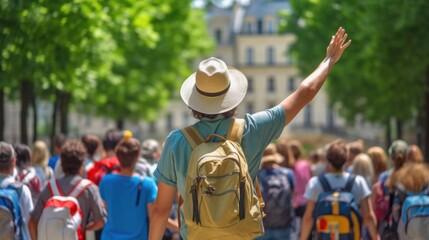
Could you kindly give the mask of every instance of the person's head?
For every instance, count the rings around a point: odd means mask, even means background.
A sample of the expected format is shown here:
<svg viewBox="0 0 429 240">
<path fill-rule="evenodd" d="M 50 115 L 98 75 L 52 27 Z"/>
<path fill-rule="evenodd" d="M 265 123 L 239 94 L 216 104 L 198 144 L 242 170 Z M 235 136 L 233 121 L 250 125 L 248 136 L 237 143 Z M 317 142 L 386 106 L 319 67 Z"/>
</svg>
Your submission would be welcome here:
<svg viewBox="0 0 429 240">
<path fill-rule="evenodd" d="M 142 154 L 143 158 L 144 158 L 150 162 L 157 162 L 160 156 L 161 149 L 160 146 L 159 142 L 153 139 L 148 139 L 142 142 Z"/>
<path fill-rule="evenodd" d="M 16 154 L 16 165 L 20 168 L 24 169 L 30 167 L 31 165 L 31 150 L 27 145 L 23 144 L 17 144 L 13 146 Z"/>
<path fill-rule="evenodd" d="M 120 131 L 116 129 L 111 129 L 107 130 L 103 139 L 102 144 L 105 151 L 114 151 L 116 147 L 116 146 L 123 138 L 123 133 Z"/>
<path fill-rule="evenodd" d="M 54 147 L 54 152 L 59 154 L 60 152 L 60 150 L 64 143 L 66 142 L 67 138 L 64 134 L 60 133 L 56 135 L 55 136 L 53 141 Z"/>
<path fill-rule="evenodd" d="M 296 160 L 293 154 L 289 143 L 286 139 L 282 138 L 283 139 L 279 139 L 276 143 L 277 152 L 283 156 L 284 160 L 281 164 L 281 166 L 292 168 L 293 168 L 294 165 Z"/>
<path fill-rule="evenodd" d="M 409 145 L 407 152 L 407 153 L 406 157 L 407 161 L 416 162 L 420 162 L 420 163 L 424 162 L 424 159 L 423 154 L 419 146 L 412 144 L 413 145 Z"/>
<path fill-rule="evenodd" d="M 3 173 L 12 174 L 16 163 L 16 155 L 12 145 L 2 141 L 0 141 L 0 172 Z"/>
<path fill-rule="evenodd" d="M 364 144 L 363 140 L 359 139 L 358 140 L 351 142 L 346 145 L 348 152 L 347 160 L 346 162 L 346 166 L 348 166 L 352 164 L 354 157 L 363 152 L 364 152 Z"/>
<path fill-rule="evenodd" d="M 383 148 L 376 146 L 372 147 L 370 147 L 367 151 L 367 153 L 371 159 L 374 169 L 375 179 L 383 172 L 387 170 L 387 157 L 386 153 Z"/>
<path fill-rule="evenodd" d="M 86 134 L 82 136 L 81 140 L 85 147 L 88 155 L 90 159 L 93 159 L 94 156 L 99 149 L 101 145 L 101 143 L 100 139 L 96 135 L 90 134 Z"/>
<path fill-rule="evenodd" d="M 388 152 L 390 157 L 392 160 L 394 168 L 397 170 L 402 167 L 406 160 L 406 156 L 408 149 L 408 145 L 405 141 L 401 140 L 395 140 L 391 145 L 389 148 Z"/>
<path fill-rule="evenodd" d="M 419 193 L 427 187 L 429 183 L 429 168 L 427 164 L 423 163 L 417 163 L 409 162 L 404 164 L 402 168 L 397 171 L 392 175 L 392 179 L 391 186 L 393 188 L 398 187 L 398 185 L 402 185 L 405 190 L 415 193 Z"/>
<path fill-rule="evenodd" d="M 123 169 L 130 168 L 134 168 L 139 158 L 140 158 L 141 148 L 140 142 L 137 139 L 133 138 L 128 138 L 120 141 L 116 147 L 115 151 L 118 158 L 121 166 Z"/>
<path fill-rule="evenodd" d="M 327 161 L 330 165 L 335 171 L 339 171 L 342 170 L 345 163 L 347 159 L 348 153 L 347 148 L 345 143 L 341 141 L 337 141 L 335 142 L 334 142 L 328 147 L 326 155 Z"/>
<path fill-rule="evenodd" d="M 261 168 L 266 168 L 280 165 L 284 160 L 283 156 L 277 152 L 277 149 L 275 144 L 272 143 L 267 146 L 268 147 L 264 150 L 263 155 L 261 161 Z"/>
<path fill-rule="evenodd" d="M 374 180 L 374 170 L 372 162 L 370 156 L 365 153 L 361 153 L 357 155 L 356 155 L 354 159 L 353 160 L 353 165 L 352 163 L 353 169 L 353 173 L 357 175 L 363 176 L 371 187 Z"/>
<path fill-rule="evenodd" d="M 32 150 L 32 162 L 34 166 L 47 167 L 50 154 L 49 156 L 49 151 L 47 146 L 45 142 L 40 140 L 34 142 Z"/>
<path fill-rule="evenodd" d="M 244 74 L 238 70 L 228 66 L 221 60 L 214 57 L 201 61 L 196 72 L 190 75 L 182 84 L 180 92 L 181 97 L 184 102 L 193 112 L 194 117 L 200 119 L 204 117 L 213 118 L 220 114 L 224 115 L 226 117 L 230 117 L 234 116 L 236 107 L 241 103 L 245 96 L 247 91 L 247 80 Z"/>
<path fill-rule="evenodd" d="M 301 158 L 302 156 L 303 151 L 303 147 L 300 141 L 293 139 L 289 141 L 290 148 L 295 159 L 297 160 Z"/>
<path fill-rule="evenodd" d="M 82 142 L 77 140 L 70 140 L 65 143 L 61 149 L 60 154 L 61 162 L 61 166 L 63 170 L 65 175 L 76 175 L 80 174 L 80 171 L 82 167 L 86 157 L 86 150 Z"/>
</svg>

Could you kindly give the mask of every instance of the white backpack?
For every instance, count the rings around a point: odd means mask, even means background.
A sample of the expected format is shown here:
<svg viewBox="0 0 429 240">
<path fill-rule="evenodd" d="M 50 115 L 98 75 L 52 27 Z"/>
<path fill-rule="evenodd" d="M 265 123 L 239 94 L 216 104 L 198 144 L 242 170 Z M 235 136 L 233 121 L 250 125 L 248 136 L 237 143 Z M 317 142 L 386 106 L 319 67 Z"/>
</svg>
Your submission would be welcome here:
<svg viewBox="0 0 429 240">
<path fill-rule="evenodd" d="M 92 183 L 88 179 L 83 179 L 76 185 L 68 196 L 64 195 L 60 189 L 55 179 L 51 179 L 47 185 L 52 195 L 45 204 L 43 211 L 38 223 L 38 239 L 45 240 L 53 239 L 54 240 L 62 239 L 67 240 L 72 240 L 82 239 L 81 223 L 82 221 L 82 212 L 77 199 Z"/>
</svg>

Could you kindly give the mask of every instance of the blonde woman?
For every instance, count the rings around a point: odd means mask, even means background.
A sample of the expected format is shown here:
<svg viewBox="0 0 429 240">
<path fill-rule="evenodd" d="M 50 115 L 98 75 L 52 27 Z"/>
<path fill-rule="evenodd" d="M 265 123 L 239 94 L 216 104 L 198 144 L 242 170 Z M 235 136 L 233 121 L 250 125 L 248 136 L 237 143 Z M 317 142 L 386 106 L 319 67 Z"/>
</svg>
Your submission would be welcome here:
<svg viewBox="0 0 429 240">
<path fill-rule="evenodd" d="M 370 156 L 365 153 L 360 153 L 354 157 L 352 165 L 352 173 L 364 177 L 367 183 L 369 188 L 373 188 L 372 187 L 374 180 L 374 168 Z"/>
<path fill-rule="evenodd" d="M 374 179 L 377 180 L 381 173 L 387 170 L 387 155 L 384 149 L 380 147 L 376 146 L 368 149 L 367 153 L 369 156 L 371 158 L 374 169 L 374 175 L 375 175 Z"/>
<path fill-rule="evenodd" d="M 423 163 L 424 161 L 423 153 L 422 152 L 419 146 L 417 145 L 411 144 L 413 145 L 409 145 L 407 152 L 407 157 L 406 155 L 407 161 L 409 161 L 419 163 Z"/>
<path fill-rule="evenodd" d="M 36 176 L 39 178 L 42 188 L 45 186 L 49 178 L 53 177 L 53 171 L 48 165 L 48 161 L 50 156 L 48 148 L 45 142 L 39 140 L 34 143 L 32 150 L 32 163 L 36 171 Z"/>
</svg>

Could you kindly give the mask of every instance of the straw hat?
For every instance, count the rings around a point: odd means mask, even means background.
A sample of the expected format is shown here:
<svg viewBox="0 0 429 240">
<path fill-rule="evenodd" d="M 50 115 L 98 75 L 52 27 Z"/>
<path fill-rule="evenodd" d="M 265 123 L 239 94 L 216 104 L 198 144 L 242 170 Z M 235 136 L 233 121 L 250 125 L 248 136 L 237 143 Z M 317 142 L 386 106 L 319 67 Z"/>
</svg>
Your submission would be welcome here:
<svg viewBox="0 0 429 240">
<path fill-rule="evenodd" d="M 201 61 L 197 71 L 189 76 L 182 85 L 180 93 L 183 100 L 190 108 L 199 112 L 207 114 L 217 114 L 226 112 L 233 109 L 239 105 L 246 95 L 247 89 L 247 80 L 244 74 L 238 70 L 227 66 L 222 60 L 211 57 L 211 58 Z"/>
<path fill-rule="evenodd" d="M 284 157 L 280 154 L 277 152 L 275 144 L 269 144 L 265 150 L 264 151 L 261 161 L 262 164 L 266 163 L 273 162 L 277 164 L 281 164 L 284 160 Z"/>
</svg>

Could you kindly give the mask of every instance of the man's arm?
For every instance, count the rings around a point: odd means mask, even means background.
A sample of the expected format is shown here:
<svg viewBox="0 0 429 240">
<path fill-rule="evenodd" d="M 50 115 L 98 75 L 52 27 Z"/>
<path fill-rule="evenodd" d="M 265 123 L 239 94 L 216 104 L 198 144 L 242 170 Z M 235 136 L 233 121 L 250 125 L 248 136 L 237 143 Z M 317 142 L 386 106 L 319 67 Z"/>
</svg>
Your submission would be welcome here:
<svg viewBox="0 0 429 240">
<path fill-rule="evenodd" d="M 173 201 L 176 196 L 177 189 L 166 184 L 160 181 L 158 183 L 158 193 L 152 209 L 149 209 L 150 219 L 150 223 L 149 240 L 159 240 L 163 237 L 168 219 L 169 218 Z"/>
<path fill-rule="evenodd" d="M 313 226 L 313 213 L 315 206 L 316 203 L 314 201 L 310 200 L 307 203 L 304 215 L 303 216 L 301 226 L 300 240 L 307 240 L 311 233 Z"/>
<path fill-rule="evenodd" d="M 32 218 L 31 216 L 28 222 L 28 228 L 31 240 L 37 240 L 37 228 L 38 222 L 37 220 Z"/>
<path fill-rule="evenodd" d="M 373 211 L 371 201 L 369 196 L 367 197 L 366 197 L 360 201 L 360 209 L 364 226 L 366 226 L 370 234 L 371 238 L 372 239 L 376 240 L 380 240 L 380 237 L 377 230 L 376 224 L 375 215 Z"/>
<path fill-rule="evenodd" d="M 331 42 L 327 48 L 327 52 L 326 57 L 314 71 L 305 79 L 303 81 L 295 91 L 279 104 L 286 111 L 286 120 L 285 125 L 289 123 L 298 113 L 301 109 L 311 101 L 318 92 L 324 83 L 332 67 L 340 58 L 343 52 L 350 44 L 351 40 L 344 43 L 347 38 L 347 34 L 346 34 L 344 29 L 340 27 L 337 32 L 332 38 Z"/>
</svg>

